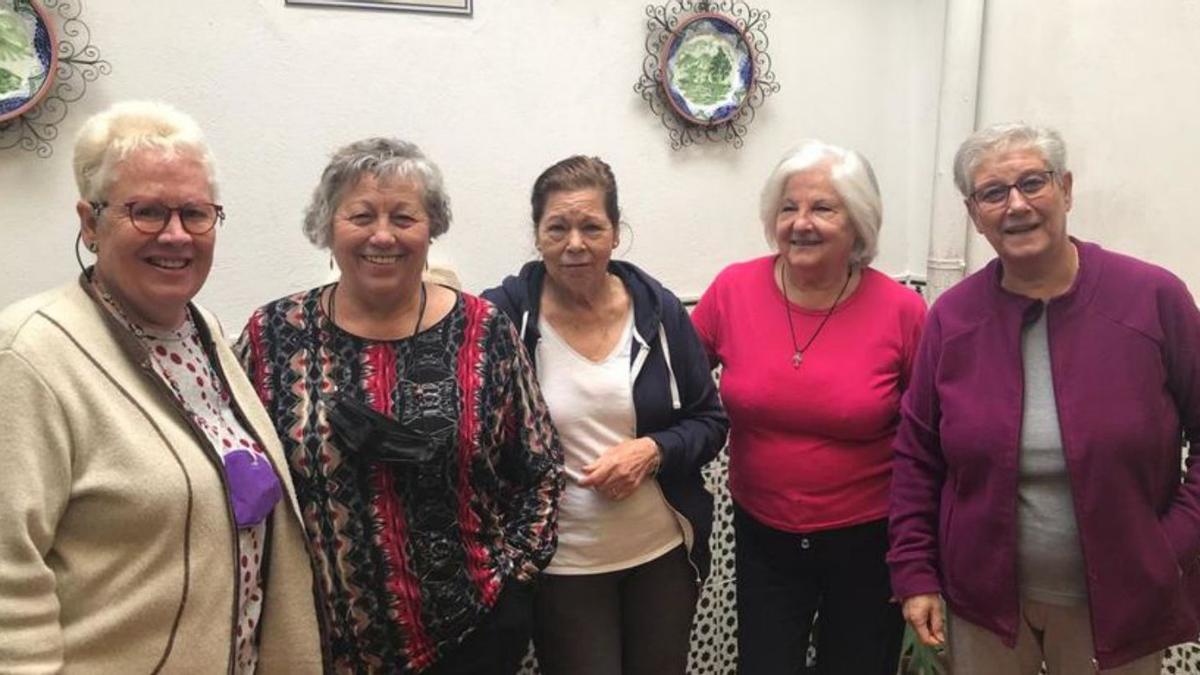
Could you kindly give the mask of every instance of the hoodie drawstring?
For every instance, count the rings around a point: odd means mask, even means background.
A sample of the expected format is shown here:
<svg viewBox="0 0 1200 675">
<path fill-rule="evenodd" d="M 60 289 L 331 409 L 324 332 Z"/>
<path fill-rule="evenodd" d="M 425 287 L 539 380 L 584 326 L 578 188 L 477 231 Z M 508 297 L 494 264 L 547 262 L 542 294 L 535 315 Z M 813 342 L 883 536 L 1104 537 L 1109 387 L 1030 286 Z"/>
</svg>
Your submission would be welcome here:
<svg viewBox="0 0 1200 675">
<path fill-rule="evenodd" d="M 664 329 L 660 327 L 659 334 L 660 342 L 663 352 L 664 358 L 668 372 L 672 406 L 675 411 L 681 409 L 681 402 L 677 380 L 671 362 L 670 351 Z"/>
</svg>

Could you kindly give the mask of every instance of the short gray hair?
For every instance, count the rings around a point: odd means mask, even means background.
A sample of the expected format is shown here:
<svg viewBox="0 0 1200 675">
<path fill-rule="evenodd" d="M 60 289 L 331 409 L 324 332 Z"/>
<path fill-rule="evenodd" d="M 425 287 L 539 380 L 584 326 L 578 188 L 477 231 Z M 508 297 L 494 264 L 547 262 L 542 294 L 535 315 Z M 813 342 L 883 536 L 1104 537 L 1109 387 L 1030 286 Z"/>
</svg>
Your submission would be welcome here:
<svg viewBox="0 0 1200 675">
<path fill-rule="evenodd" d="M 760 215 L 768 244 L 775 245 L 774 227 L 786 184 L 792 175 L 828 163 L 831 183 L 846 206 L 856 235 L 850 261 L 853 266 L 862 267 L 868 266 L 877 254 L 878 237 L 882 222 L 882 201 L 877 180 L 869 161 L 858 152 L 809 138 L 786 153 L 769 176 L 762 190 L 760 206 Z"/>
<path fill-rule="evenodd" d="M 430 220 L 430 237 L 435 238 L 448 231 L 451 221 L 451 210 L 441 171 L 415 144 L 397 139 L 376 137 L 356 141 L 337 150 L 331 158 L 313 192 L 312 199 L 304 214 L 303 231 L 311 242 L 322 249 L 330 246 L 334 215 L 346 191 L 354 186 L 365 176 L 369 175 L 380 181 L 397 178 L 418 182 L 421 188 L 423 205 Z"/>
<path fill-rule="evenodd" d="M 77 135 L 74 148 L 73 167 L 80 198 L 85 201 L 96 202 L 103 201 L 104 195 L 116 178 L 114 170 L 117 165 L 136 151 L 153 148 L 167 154 L 191 154 L 201 161 L 205 169 L 213 199 L 217 200 L 218 189 L 213 158 L 200 127 L 191 117 L 164 103 L 148 101 L 127 101 L 117 103 L 87 119 Z"/>
<path fill-rule="evenodd" d="M 969 197 L 974 190 L 973 179 L 975 172 L 983 161 L 991 155 L 1019 149 L 1034 149 L 1041 154 L 1048 168 L 1059 178 L 1067 171 L 1067 153 L 1065 144 L 1060 134 L 1054 129 L 1021 123 L 1000 123 L 983 128 L 972 133 L 958 148 L 954 161 L 954 179 L 956 186 L 964 197 Z"/>
</svg>

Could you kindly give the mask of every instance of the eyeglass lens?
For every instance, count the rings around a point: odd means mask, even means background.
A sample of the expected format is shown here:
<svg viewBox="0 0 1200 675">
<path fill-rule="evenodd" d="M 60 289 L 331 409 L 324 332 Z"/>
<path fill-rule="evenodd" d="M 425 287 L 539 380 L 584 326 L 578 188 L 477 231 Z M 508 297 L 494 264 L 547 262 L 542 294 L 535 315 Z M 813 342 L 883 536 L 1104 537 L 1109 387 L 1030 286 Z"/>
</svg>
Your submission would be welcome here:
<svg viewBox="0 0 1200 675">
<path fill-rule="evenodd" d="M 158 233 L 167 227 L 173 214 L 178 212 L 183 229 L 192 234 L 203 234 L 211 230 L 222 215 L 219 206 L 207 203 L 187 204 L 177 207 L 170 207 L 158 202 L 131 202 L 126 205 L 131 222 L 138 230 L 148 234 Z"/>
<path fill-rule="evenodd" d="M 991 205 L 995 205 L 1007 202 L 1012 188 L 1015 187 L 1024 197 L 1033 197 L 1038 195 L 1049 185 L 1051 178 L 1051 172 L 1039 172 L 1024 176 L 1015 183 L 1011 184 L 996 184 L 984 186 L 975 192 L 975 197 L 977 201 Z"/>
</svg>

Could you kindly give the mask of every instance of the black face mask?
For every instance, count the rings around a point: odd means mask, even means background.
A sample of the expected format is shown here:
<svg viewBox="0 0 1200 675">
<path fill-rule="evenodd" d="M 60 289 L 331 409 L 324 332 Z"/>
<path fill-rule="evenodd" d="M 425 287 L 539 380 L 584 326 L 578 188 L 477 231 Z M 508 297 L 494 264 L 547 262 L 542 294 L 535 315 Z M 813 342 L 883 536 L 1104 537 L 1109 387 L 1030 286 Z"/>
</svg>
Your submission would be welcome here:
<svg viewBox="0 0 1200 675">
<path fill-rule="evenodd" d="M 374 410 L 364 402 L 342 393 L 333 397 L 328 415 L 332 439 L 343 451 L 355 454 L 368 460 L 400 464 L 419 465 L 427 462 L 435 456 L 433 440 L 422 432 L 408 428 L 403 424 Z"/>
</svg>

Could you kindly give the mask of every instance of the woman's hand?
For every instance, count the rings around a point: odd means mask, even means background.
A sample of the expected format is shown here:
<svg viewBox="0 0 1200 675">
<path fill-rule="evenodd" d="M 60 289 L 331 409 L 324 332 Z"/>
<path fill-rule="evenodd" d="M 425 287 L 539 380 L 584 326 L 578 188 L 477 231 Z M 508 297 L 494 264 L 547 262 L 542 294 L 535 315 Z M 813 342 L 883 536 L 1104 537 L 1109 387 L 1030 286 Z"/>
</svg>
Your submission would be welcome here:
<svg viewBox="0 0 1200 675">
<path fill-rule="evenodd" d="M 931 593 L 912 596 L 904 600 L 902 611 L 904 618 L 913 628 L 921 642 L 929 646 L 939 646 L 945 643 L 945 620 L 941 594 Z"/>
<path fill-rule="evenodd" d="M 654 472 L 661 460 L 657 444 L 647 436 L 626 441 L 608 449 L 595 461 L 581 468 L 585 476 L 578 484 L 591 487 L 612 500 L 622 500 L 631 494 L 647 476 Z"/>
</svg>

